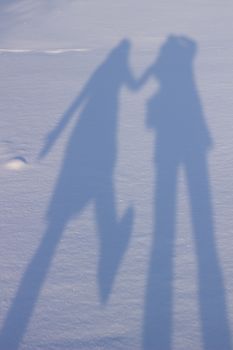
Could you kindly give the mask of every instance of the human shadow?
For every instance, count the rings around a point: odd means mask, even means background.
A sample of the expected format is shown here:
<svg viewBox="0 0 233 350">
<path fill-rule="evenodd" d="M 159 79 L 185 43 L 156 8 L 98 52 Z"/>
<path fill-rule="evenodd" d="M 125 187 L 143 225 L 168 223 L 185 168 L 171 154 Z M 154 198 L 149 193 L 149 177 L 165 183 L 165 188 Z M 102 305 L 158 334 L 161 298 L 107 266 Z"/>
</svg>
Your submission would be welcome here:
<svg viewBox="0 0 233 350">
<path fill-rule="evenodd" d="M 144 316 L 143 345 L 143 350 L 167 350 L 172 349 L 173 323 L 173 264 L 176 216 L 177 188 L 177 175 L 180 167 L 184 168 L 187 180 L 192 220 L 192 227 L 198 265 L 198 269 L 200 321 L 203 339 L 203 348 L 207 350 L 232 349 L 224 289 L 224 283 L 216 246 L 211 191 L 208 172 L 208 152 L 212 144 L 195 83 L 193 68 L 193 62 L 198 45 L 187 37 L 169 36 L 161 49 L 159 55 L 151 71 L 155 78 L 159 81 L 160 87 L 158 92 L 150 98 L 148 105 L 147 126 L 156 130 L 155 155 L 155 198 L 154 203 L 155 209 L 154 232 L 146 291 Z"/>
<path fill-rule="evenodd" d="M 18 349 L 29 322 L 45 280 L 56 249 L 68 222 L 77 215 L 92 201 L 95 207 L 96 218 L 100 252 L 97 270 L 97 281 L 101 303 L 106 303 L 111 293 L 112 288 L 120 263 L 128 245 L 134 217 L 133 208 L 129 207 L 120 219 L 117 214 L 114 183 L 113 178 L 117 157 L 117 137 L 119 102 L 121 89 L 124 85 L 133 90 L 137 89 L 143 83 L 143 79 L 136 81 L 130 71 L 128 60 L 130 45 L 129 40 L 123 40 L 110 53 L 105 60 L 95 71 L 79 95 L 64 114 L 55 129 L 50 133 L 40 154 L 40 158 L 44 157 L 50 150 L 54 143 L 74 115 L 77 121 L 72 131 L 66 148 L 60 173 L 53 192 L 47 214 L 48 227 L 36 251 L 23 276 L 7 316 L 1 332 L 0 349 Z M 75 115 L 80 110 L 79 116 Z"/>
</svg>

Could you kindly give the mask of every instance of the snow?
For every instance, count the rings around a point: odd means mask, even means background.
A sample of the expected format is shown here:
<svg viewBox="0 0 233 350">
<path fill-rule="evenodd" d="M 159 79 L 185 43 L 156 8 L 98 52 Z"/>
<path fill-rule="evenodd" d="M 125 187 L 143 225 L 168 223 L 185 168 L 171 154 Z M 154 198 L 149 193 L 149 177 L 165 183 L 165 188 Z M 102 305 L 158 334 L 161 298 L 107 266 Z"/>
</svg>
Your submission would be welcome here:
<svg viewBox="0 0 233 350">
<path fill-rule="evenodd" d="M 0 165 L 1 202 L 0 223 L 1 240 L 0 253 L 1 278 L 0 303 L 0 350 L 75 349 L 132 350 L 232 350 L 233 314 L 233 257 L 232 233 L 233 163 L 232 159 L 233 139 L 232 117 L 233 113 L 233 47 L 232 3 L 227 0 L 155 1 L 63 0 L 55 1 L 0 1 L 0 92 L 1 96 Z M 139 85 L 139 80 L 146 71 L 148 75 Z"/>
</svg>

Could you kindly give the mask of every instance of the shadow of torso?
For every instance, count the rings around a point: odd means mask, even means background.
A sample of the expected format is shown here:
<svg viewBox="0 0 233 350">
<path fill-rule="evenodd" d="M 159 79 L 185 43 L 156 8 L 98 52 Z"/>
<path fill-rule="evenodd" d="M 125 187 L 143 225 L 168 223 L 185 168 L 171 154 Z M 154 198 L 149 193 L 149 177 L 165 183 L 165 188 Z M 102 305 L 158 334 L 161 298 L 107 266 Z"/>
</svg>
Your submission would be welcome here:
<svg viewBox="0 0 233 350">
<path fill-rule="evenodd" d="M 160 162 L 169 161 L 175 164 L 184 163 L 194 156 L 205 154 L 208 149 L 211 145 L 211 139 L 205 121 L 191 71 L 186 73 L 183 69 L 179 71 L 179 77 L 170 66 L 171 71 L 167 70 L 164 72 L 165 78 L 161 83 L 160 91 L 149 100 L 148 105 L 148 126 L 156 129 L 156 162 Z"/>
</svg>

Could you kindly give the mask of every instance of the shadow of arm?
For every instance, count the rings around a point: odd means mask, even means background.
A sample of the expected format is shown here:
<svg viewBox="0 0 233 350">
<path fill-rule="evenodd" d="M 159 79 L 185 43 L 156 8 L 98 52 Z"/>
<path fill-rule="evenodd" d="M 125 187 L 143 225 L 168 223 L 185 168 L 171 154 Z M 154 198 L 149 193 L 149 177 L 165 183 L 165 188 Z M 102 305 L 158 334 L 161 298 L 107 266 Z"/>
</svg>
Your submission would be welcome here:
<svg viewBox="0 0 233 350">
<path fill-rule="evenodd" d="M 45 157 L 50 151 L 54 144 L 73 116 L 75 112 L 80 106 L 82 104 L 88 93 L 88 86 L 86 86 L 81 93 L 74 101 L 71 105 L 65 112 L 62 117 L 60 121 L 55 127 L 52 131 L 47 134 L 44 145 L 39 154 L 38 159 L 41 159 Z"/>
<path fill-rule="evenodd" d="M 132 90 L 139 90 L 147 81 L 153 74 L 154 70 L 154 66 L 150 66 L 142 75 L 139 79 L 134 79 L 134 77 L 130 74 L 128 74 L 127 80 L 126 82 L 128 87 Z"/>
</svg>

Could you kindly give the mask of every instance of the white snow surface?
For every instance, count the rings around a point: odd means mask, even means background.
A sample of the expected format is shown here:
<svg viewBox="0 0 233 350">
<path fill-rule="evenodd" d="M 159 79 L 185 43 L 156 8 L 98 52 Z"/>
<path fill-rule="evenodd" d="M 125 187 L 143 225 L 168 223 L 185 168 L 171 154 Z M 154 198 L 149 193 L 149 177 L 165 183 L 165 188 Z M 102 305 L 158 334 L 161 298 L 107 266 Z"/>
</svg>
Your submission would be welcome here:
<svg viewBox="0 0 233 350">
<path fill-rule="evenodd" d="M 1 235 L 0 254 L 0 350 L 233 350 L 233 199 L 233 44 L 232 0 L 176 0 L 117 0 L 39 0 L 0 1 L 0 119 L 0 184 L 1 192 L 0 231 Z M 141 84 L 137 83 L 146 71 L 147 76 Z"/>
</svg>

